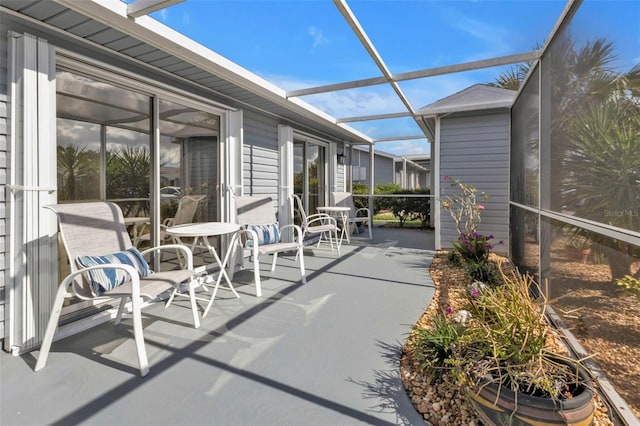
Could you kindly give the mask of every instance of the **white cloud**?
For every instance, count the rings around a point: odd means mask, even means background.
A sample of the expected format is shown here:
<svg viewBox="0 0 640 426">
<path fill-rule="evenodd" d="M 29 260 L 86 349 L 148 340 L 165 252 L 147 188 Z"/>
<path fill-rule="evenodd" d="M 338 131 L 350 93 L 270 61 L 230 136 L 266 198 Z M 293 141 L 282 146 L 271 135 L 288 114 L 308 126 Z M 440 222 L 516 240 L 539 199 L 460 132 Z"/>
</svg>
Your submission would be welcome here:
<svg viewBox="0 0 640 426">
<path fill-rule="evenodd" d="M 163 9 L 159 11 L 159 15 L 161 19 L 163 22 L 167 22 L 168 18 L 168 13 L 167 9 Z"/>
<path fill-rule="evenodd" d="M 312 43 L 312 48 L 315 49 L 321 45 L 325 45 L 330 43 L 330 40 L 326 38 L 321 30 L 314 26 L 310 26 L 308 30 L 308 33 L 311 37 L 313 42 Z"/>
<path fill-rule="evenodd" d="M 512 43 L 519 38 L 518 34 L 511 31 L 501 26 L 497 26 L 475 19 L 469 17 L 455 10 L 451 9 L 446 12 L 447 19 L 445 20 L 454 28 L 468 34 L 477 39 L 483 42 L 488 46 L 486 50 L 476 52 L 466 60 L 473 60 L 484 59 L 488 57 L 500 56 L 512 53 Z"/>
</svg>

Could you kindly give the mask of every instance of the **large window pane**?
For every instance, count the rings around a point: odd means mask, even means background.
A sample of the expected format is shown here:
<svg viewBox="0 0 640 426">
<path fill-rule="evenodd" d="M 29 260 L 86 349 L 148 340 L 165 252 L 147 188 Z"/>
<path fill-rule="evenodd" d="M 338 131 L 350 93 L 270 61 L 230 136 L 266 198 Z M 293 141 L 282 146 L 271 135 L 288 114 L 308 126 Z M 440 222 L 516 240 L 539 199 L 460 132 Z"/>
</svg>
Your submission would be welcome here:
<svg viewBox="0 0 640 426">
<path fill-rule="evenodd" d="M 160 149 L 161 185 L 160 191 L 161 203 L 161 219 L 163 220 L 175 214 L 180 196 L 186 195 L 205 195 L 205 201 L 200 203 L 198 212 L 192 221 L 215 221 L 217 217 L 217 200 L 219 133 L 219 116 L 190 107 L 166 100 L 160 100 L 160 121 L 161 143 Z"/>
<path fill-rule="evenodd" d="M 67 71 L 58 71 L 56 78 L 57 104 L 58 171 L 59 201 L 78 200 L 112 200 L 118 202 L 126 216 L 149 216 L 150 137 L 150 98 L 145 95 Z"/>
</svg>

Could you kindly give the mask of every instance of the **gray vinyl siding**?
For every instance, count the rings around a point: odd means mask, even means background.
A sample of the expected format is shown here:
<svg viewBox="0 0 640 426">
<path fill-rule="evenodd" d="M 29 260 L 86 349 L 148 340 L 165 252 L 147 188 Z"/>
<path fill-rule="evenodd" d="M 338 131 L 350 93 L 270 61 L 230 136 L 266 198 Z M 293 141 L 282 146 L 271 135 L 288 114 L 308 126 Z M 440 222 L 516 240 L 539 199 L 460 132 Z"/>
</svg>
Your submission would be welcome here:
<svg viewBox="0 0 640 426">
<path fill-rule="evenodd" d="M 374 186 L 378 184 L 394 183 L 395 173 L 393 158 L 386 157 L 381 155 L 376 155 L 374 149 Z M 370 172 L 369 169 L 369 151 L 354 150 L 354 159 L 352 165 L 362 167 L 366 170 L 366 178 L 358 181 L 367 185 L 368 185 Z"/>
<path fill-rule="evenodd" d="M 345 191 L 346 191 L 346 184 L 345 167 L 347 166 L 342 165 L 338 165 L 337 167 L 337 171 L 335 179 L 335 186 L 338 190 L 338 192 Z"/>
<path fill-rule="evenodd" d="M 279 180 L 278 157 L 278 136 L 277 131 L 278 121 L 274 118 L 265 116 L 252 111 L 244 111 L 243 121 L 244 125 L 243 132 L 243 182 L 245 195 L 260 195 L 271 196 L 276 202 L 278 199 L 278 184 Z"/>
<path fill-rule="evenodd" d="M 394 182 L 394 160 L 391 158 L 379 156 L 375 156 L 374 152 L 374 185 L 392 183 Z"/>
<path fill-rule="evenodd" d="M 509 227 L 508 202 L 509 180 L 509 161 L 510 127 L 508 110 L 504 112 L 448 117 L 441 120 L 440 145 L 440 183 L 443 196 L 452 194 L 451 182 L 443 180 L 445 176 L 460 180 L 464 183 L 476 185 L 478 192 L 485 192 L 490 198 L 486 201 L 478 199 L 485 207 L 478 231 L 483 234 L 493 234 L 496 242 L 503 240 L 505 244 L 495 247 L 496 252 L 506 253 L 508 247 Z M 443 210 L 441 214 L 441 242 L 443 249 L 452 247 L 451 242 L 458 238 L 455 225 L 448 212 Z"/>
<path fill-rule="evenodd" d="M 6 33 L 3 32 L 0 36 L 0 187 L 4 188 L 7 183 L 7 157 L 8 141 L 7 130 L 8 124 L 7 115 L 8 111 L 7 60 L 7 42 Z M 0 278 L 0 315 L 0 339 L 5 338 L 5 286 L 7 269 L 6 258 L 6 239 L 7 235 L 6 216 L 6 190 L 0 191 Z"/>
</svg>

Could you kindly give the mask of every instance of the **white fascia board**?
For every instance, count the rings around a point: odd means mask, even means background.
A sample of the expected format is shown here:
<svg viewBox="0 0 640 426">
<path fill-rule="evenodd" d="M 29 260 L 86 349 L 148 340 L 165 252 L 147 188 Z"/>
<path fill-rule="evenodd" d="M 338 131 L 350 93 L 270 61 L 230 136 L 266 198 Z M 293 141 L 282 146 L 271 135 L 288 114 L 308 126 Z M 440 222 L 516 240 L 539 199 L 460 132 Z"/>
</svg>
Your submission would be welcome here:
<svg viewBox="0 0 640 426">
<path fill-rule="evenodd" d="M 426 117 L 432 117 L 436 115 L 443 114 L 448 114 L 460 112 L 474 111 L 478 111 L 494 109 L 509 109 L 513 104 L 513 100 L 508 102 L 492 103 L 479 104 L 470 104 L 458 106 L 446 106 L 431 108 L 429 108 L 427 113 L 421 114 L 418 110 L 417 115 L 422 115 Z"/>
<path fill-rule="evenodd" d="M 118 0 L 54 0 L 58 3 L 75 11 L 132 36 L 190 63 L 212 72 L 224 79 L 306 117 L 324 125 L 331 125 L 349 133 L 357 142 L 372 144 L 372 139 L 352 128 L 337 123 L 336 119 L 299 99 L 287 99 L 286 91 L 263 79 L 255 74 L 169 27 L 146 15 L 135 19 L 127 18 L 127 4 Z"/>
</svg>

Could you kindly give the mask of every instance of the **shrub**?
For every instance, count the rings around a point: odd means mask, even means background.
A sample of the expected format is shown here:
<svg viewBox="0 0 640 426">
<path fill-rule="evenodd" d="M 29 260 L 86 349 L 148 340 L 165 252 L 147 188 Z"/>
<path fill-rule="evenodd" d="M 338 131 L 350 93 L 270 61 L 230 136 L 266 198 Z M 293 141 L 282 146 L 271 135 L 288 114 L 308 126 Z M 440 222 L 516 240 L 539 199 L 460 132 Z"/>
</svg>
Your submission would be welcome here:
<svg viewBox="0 0 640 426">
<path fill-rule="evenodd" d="M 461 255 L 464 260 L 470 260 L 476 262 L 485 262 L 494 246 L 491 242 L 494 238 L 493 235 L 485 236 L 474 231 L 472 234 L 459 234 L 458 241 L 453 241 L 452 243 L 456 251 Z M 503 244 L 502 240 L 497 244 Z"/>
<path fill-rule="evenodd" d="M 624 277 L 616 280 L 616 284 L 620 287 L 619 290 L 622 295 L 626 295 L 635 296 L 636 298 L 640 298 L 640 280 L 630 275 L 625 275 Z"/>
<path fill-rule="evenodd" d="M 452 357 L 452 351 L 453 345 L 457 342 L 461 335 L 462 331 L 461 325 L 449 321 L 445 314 L 440 313 L 434 317 L 430 328 L 418 326 L 414 327 L 413 332 L 413 339 L 409 346 L 414 351 L 415 357 L 419 364 L 421 370 L 425 371 L 433 377 L 439 377 L 445 367 L 446 361 Z"/>
<path fill-rule="evenodd" d="M 473 281 L 478 281 L 489 284 L 496 284 L 498 281 L 498 276 L 496 272 L 487 261 L 481 261 L 467 260 L 465 264 L 467 273 Z"/>
</svg>

